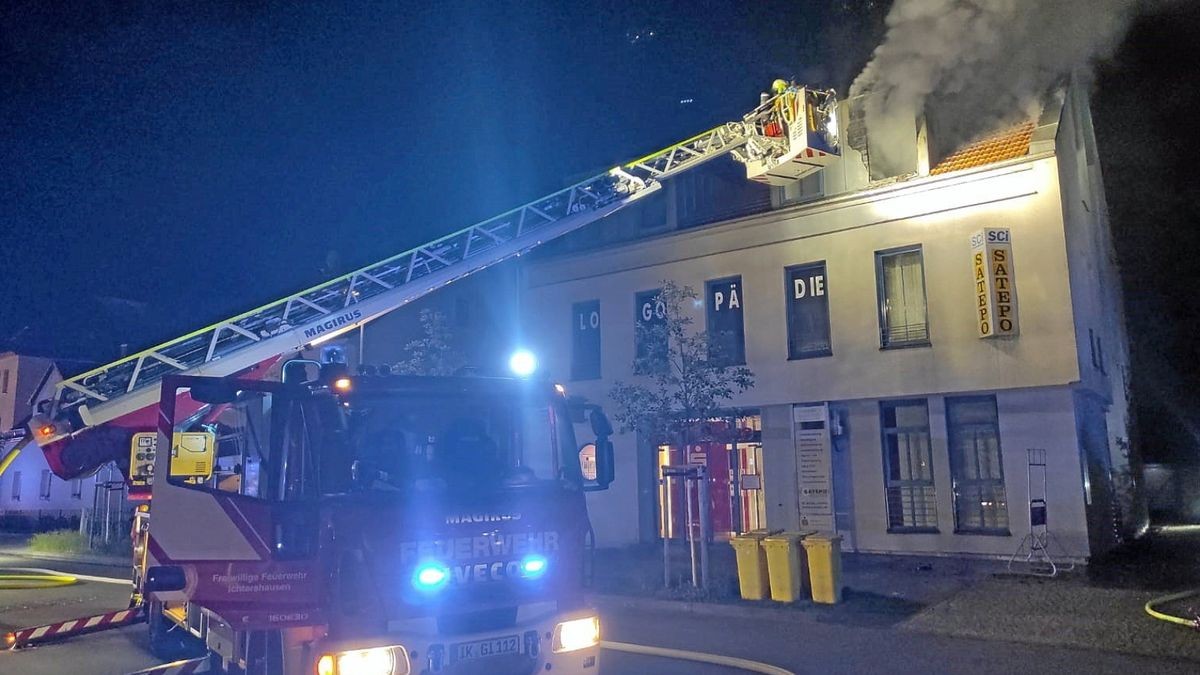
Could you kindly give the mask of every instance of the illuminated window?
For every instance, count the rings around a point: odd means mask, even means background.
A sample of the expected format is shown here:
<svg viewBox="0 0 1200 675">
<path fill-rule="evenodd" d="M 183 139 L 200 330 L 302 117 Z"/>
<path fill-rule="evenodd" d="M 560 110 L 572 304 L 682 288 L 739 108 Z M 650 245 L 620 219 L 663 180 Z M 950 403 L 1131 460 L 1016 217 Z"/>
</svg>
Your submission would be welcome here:
<svg viewBox="0 0 1200 675">
<path fill-rule="evenodd" d="M 996 400 L 994 396 L 947 397 L 946 409 L 949 450 L 954 487 L 955 517 L 955 532 L 995 534 L 1008 534 L 1008 518 Z"/>
<path fill-rule="evenodd" d="M 936 493 L 934 483 L 927 402 L 923 400 L 887 401 L 880 403 L 888 524 L 889 531 L 937 531 Z"/>
</svg>

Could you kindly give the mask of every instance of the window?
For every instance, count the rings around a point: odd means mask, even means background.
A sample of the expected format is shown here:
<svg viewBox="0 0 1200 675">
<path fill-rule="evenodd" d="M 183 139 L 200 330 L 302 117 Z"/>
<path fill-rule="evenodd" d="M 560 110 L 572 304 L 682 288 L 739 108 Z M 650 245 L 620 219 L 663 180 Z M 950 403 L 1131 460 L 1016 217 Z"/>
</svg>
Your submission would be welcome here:
<svg viewBox="0 0 1200 675">
<path fill-rule="evenodd" d="M 879 301 L 879 316 L 882 348 L 929 345 L 929 338 L 922 254 L 922 249 L 918 246 L 904 249 L 876 253 L 876 270 Z"/>
<path fill-rule="evenodd" d="M 71 497 L 77 500 L 82 499 L 83 483 L 82 479 L 74 479 L 71 483 Z"/>
<path fill-rule="evenodd" d="M 744 318 L 743 305 L 744 298 L 740 275 L 706 282 L 706 305 L 707 333 L 709 344 L 709 359 L 715 365 L 724 366 L 745 364 Z"/>
<path fill-rule="evenodd" d="M 882 437 L 888 523 L 888 530 L 892 532 L 919 531 L 932 532 L 937 530 L 936 493 L 934 483 L 927 402 L 922 400 L 880 402 Z"/>
<path fill-rule="evenodd" d="M 7 394 L 9 389 L 10 369 L 4 369 L 0 374 L 0 393 Z"/>
<path fill-rule="evenodd" d="M 53 479 L 52 473 L 47 468 L 41 472 L 41 481 L 39 497 L 43 500 L 49 500 L 51 496 L 51 487 Z"/>
<path fill-rule="evenodd" d="M 22 471 L 12 471 L 13 478 L 11 496 L 12 501 L 20 501 L 21 495 Z"/>
<path fill-rule="evenodd" d="M 830 333 L 828 287 L 826 279 L 826 266 L 823 261 L 786 268 L 785 272 L 787 305 L 788 349 L 789 360 L 828 356 L 832 355 Z"/>
<path fill-rule="evenodd" d="M 956 532 L 1008 534 L 1008 519 L 996 401 L 995 396 L 947 397 L 946 405 L 949 448 L 954 490 Z"/>
<path fill-rule="evenodd" d="M 600 312 L 600 300 L 593 300 L 572 304 L 572 345 L 571 378 L 575 380 L 599 379 L 601 375 Z"/>
<path fill-rule="evenodd" d="M 654 289 L 640 292 L 635 295 L 635 357 L 634 366 L 636 374 L 645 374 L 666 370 L 668 356 L 668 337 L 666 331 L 666 308 L 660 297 L 662 289 Z"/>
</svg>

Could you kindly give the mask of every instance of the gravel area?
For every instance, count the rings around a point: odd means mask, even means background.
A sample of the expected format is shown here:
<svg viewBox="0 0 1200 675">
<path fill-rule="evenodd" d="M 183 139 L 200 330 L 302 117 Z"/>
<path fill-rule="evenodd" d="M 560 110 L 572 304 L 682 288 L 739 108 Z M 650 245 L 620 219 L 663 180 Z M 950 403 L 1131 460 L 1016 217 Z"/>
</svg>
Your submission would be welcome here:
<svg viewBox="0 0 1200 675">
<path fill-rule="evenodd" d="M 1165 656 L 1200 661 L 1200 633 L 1150 618 L 1143 610 L 1143 604 L 1162 593 L 1139 590 L 1096 587 L 1088 584 L 1084 577 L 1077 575 L 1064 578 L 1038 579 L 1023 577 L 997 577 L 981 581 L 922 611 L 899 625 L 900 629 L 963 637 L 1066 646 L 1152 656 Z"/>
</svg>

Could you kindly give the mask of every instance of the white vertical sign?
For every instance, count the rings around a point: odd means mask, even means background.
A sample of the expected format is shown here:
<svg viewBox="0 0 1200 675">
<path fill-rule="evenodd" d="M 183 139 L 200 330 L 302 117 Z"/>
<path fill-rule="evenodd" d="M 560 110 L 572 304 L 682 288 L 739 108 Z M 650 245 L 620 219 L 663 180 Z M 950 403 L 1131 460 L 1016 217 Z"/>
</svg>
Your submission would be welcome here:
<svg viewBox="0 0 1200 675">
<path fill-rule="evenodd" d="M 793 406 L 793 436 L 797 458 L 799 514 L 801 527 L 831 532 L 835 531 L 832 485 L 832 466 L 831 443 L 828 426 L 829 413 L 827 404 L 805 406 L 799 405 Z"/>
</svg>

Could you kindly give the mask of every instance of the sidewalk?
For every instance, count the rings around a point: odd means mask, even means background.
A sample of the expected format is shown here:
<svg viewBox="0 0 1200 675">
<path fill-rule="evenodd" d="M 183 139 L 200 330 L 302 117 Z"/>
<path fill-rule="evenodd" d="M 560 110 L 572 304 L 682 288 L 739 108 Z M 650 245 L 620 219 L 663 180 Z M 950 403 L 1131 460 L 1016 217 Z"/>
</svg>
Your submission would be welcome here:
<svg viewBox="0 0 1200 675">
<path fill-rule="evenodd" d="M 673 550 L 672 575 L 678 587 L 664 591 L 661 547 L 647 546 L 597 551 L 594 600 L 598 606 L 653 611 L 676 611 L 701 616 L 891 628 L 912 632 L 989 640 L 1052 645 L 1200 661 L 1200 633 L 1152 619 L 1143 612 L 1145 602 L 1170 590 L 1181 590 L 1187 586 L 1148 590 L 1145 584 L 1134 583 L 1128 569 L 1116 579 L 1105 569 L 1084 569 L 1052 579 L 1009 574 L 1003 561 L 928 557 L 843 554 L 843 603 L 832 607 L 805 601 L 787 605 L 766 601 L 743 601 L 738 594 L 735 563 L 730 545 L 716 542 L 710 550 L 711 588 L 705 593 L 691 587 L 686 549 Z"/>
</svg>

